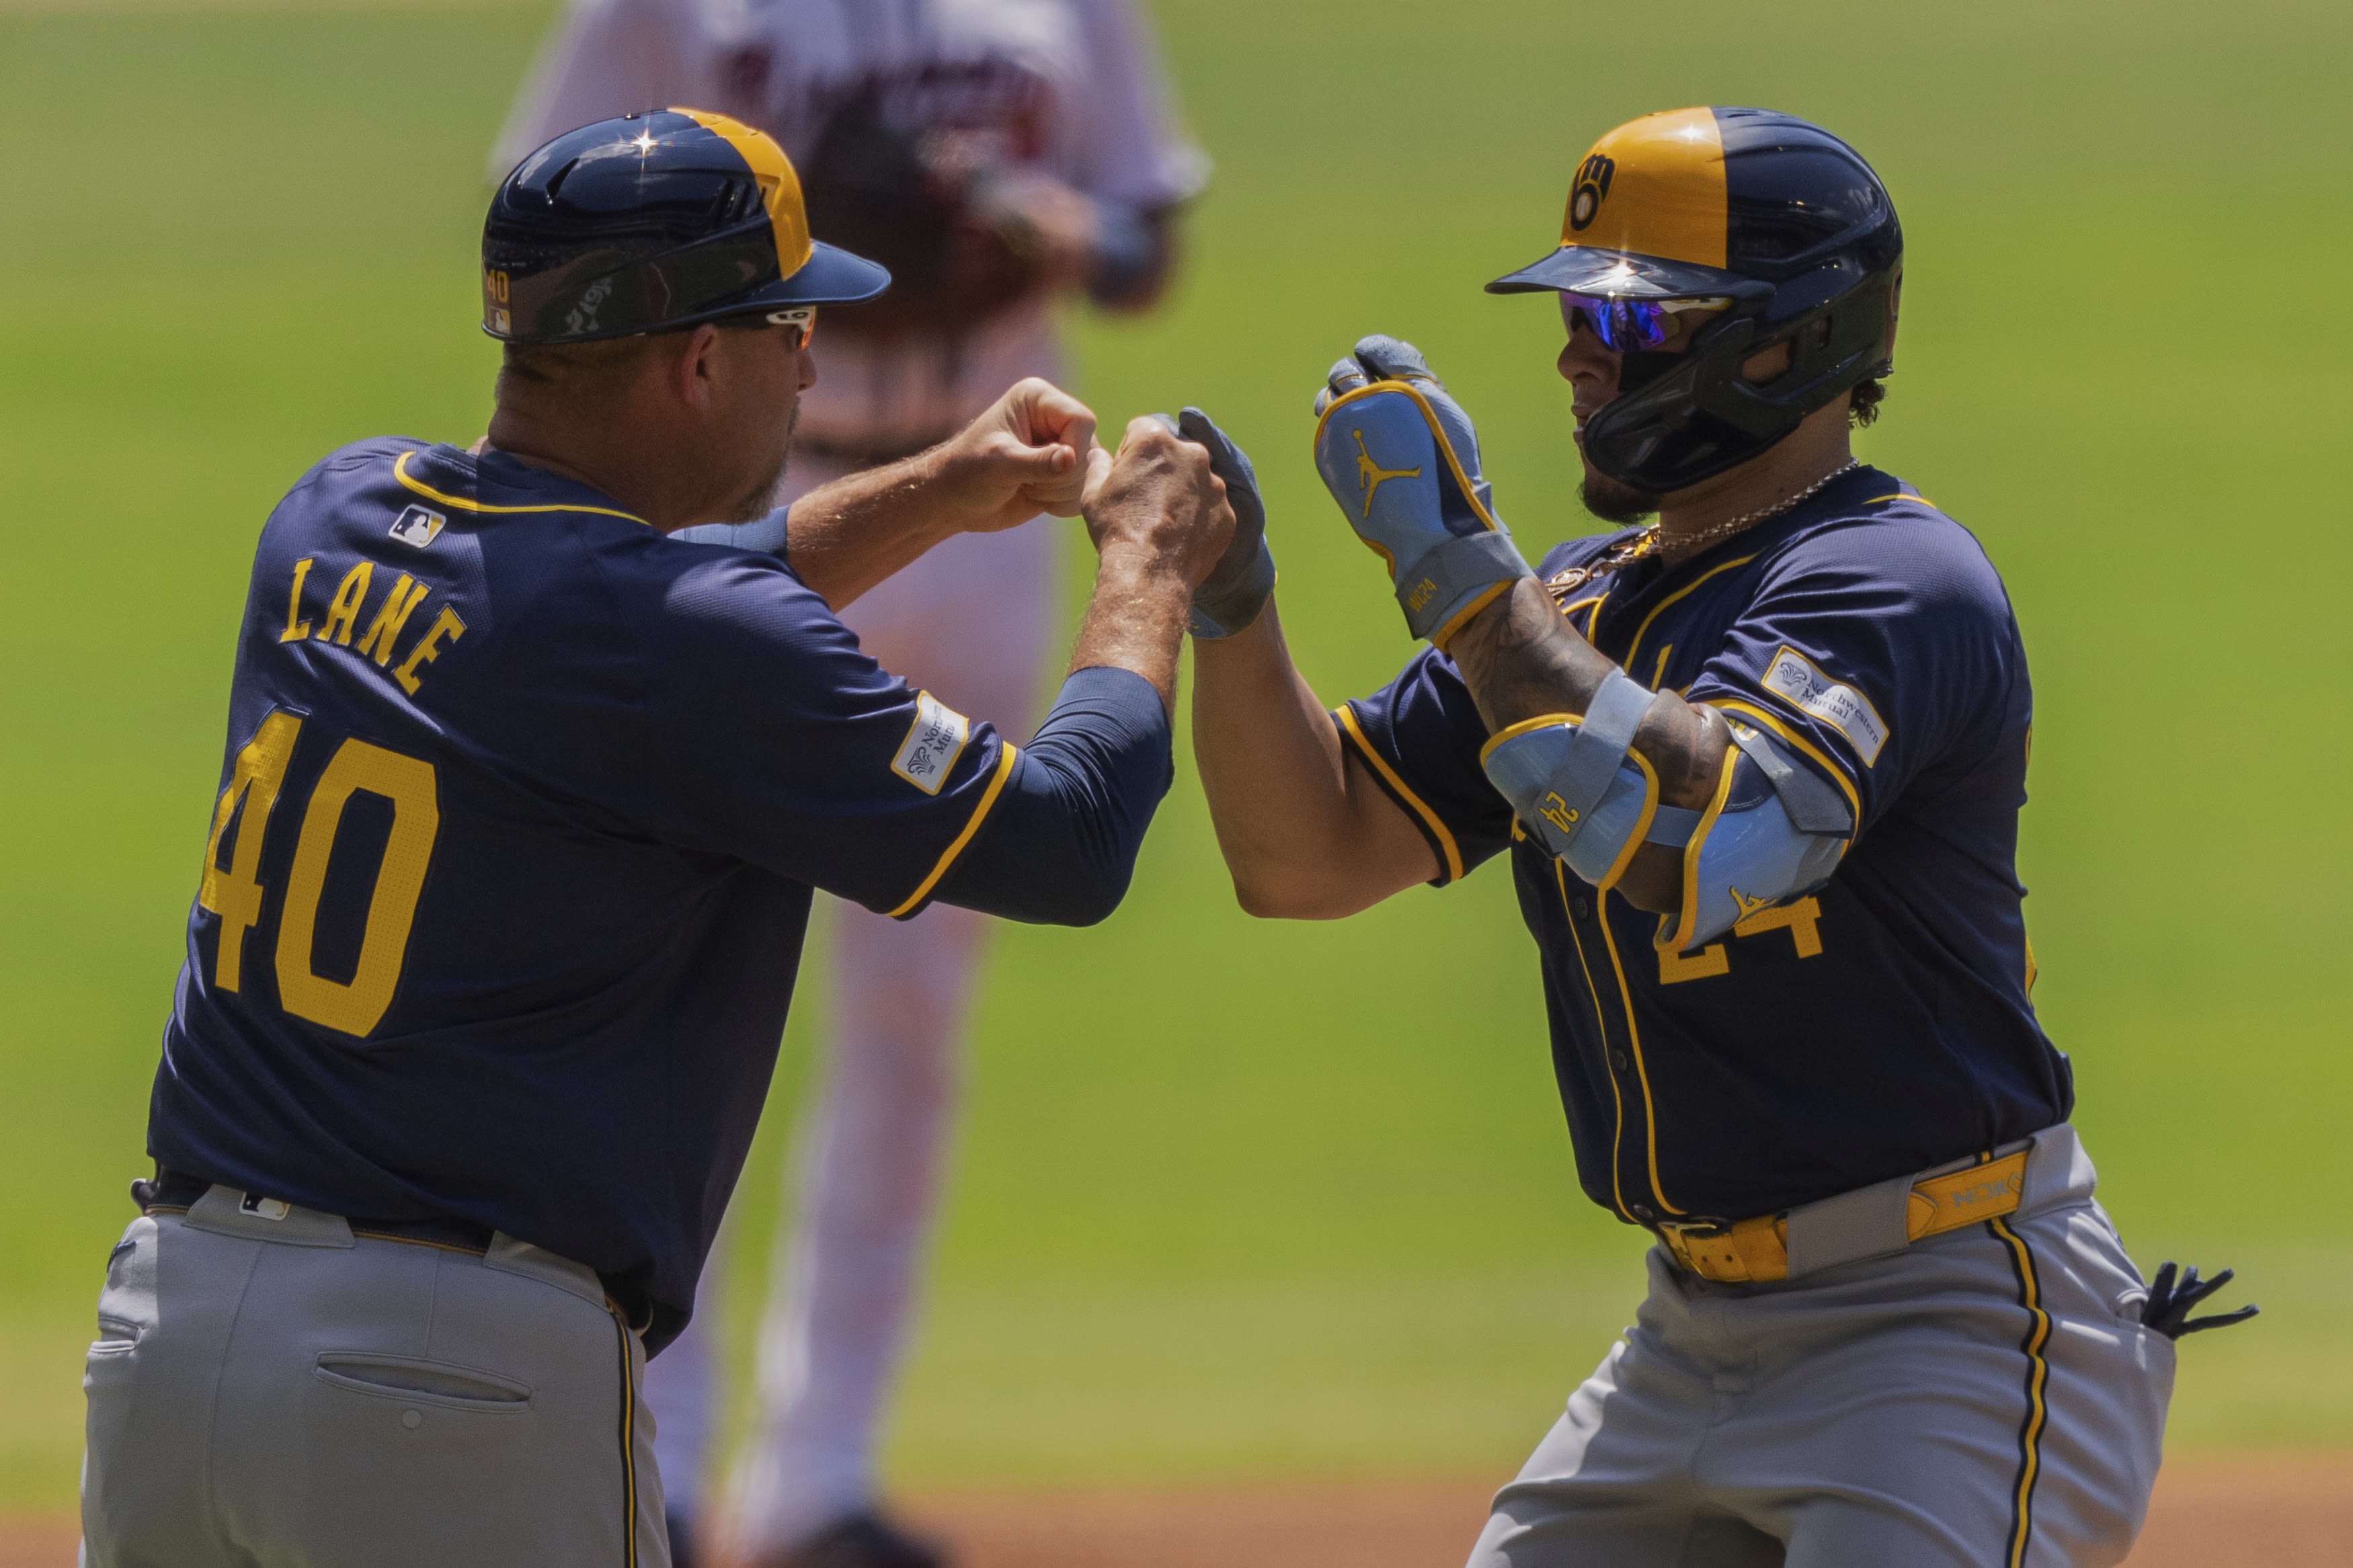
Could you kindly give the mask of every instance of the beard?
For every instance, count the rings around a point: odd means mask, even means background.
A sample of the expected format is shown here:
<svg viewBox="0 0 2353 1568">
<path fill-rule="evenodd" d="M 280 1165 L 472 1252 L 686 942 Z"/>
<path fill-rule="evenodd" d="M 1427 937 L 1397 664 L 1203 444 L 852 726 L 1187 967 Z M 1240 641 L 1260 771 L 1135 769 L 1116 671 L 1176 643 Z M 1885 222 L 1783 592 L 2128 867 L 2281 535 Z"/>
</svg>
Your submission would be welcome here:
<svg viewBox="0 0 2353 1568">
<path fill-rule="evenodd" d="M 791 438 L 797 423 L 798 409 L 797 401 L 773 464 L 763 478 L 753 485 L 730 510 L 724 521 L 734 525 L 759 521 L 775 510 L 776 495 L 787 468 Z"/>
<path fill-rule="evenodd" d="M 1662 498 L 1657 494 L 1630 487 L 1599 473 L 1588 465 L 1580 488 L 1580 500 L 1587 510 L 1600 521 L 1623 526 L 1638 522 L 1657 513 Z"/>
</svg>

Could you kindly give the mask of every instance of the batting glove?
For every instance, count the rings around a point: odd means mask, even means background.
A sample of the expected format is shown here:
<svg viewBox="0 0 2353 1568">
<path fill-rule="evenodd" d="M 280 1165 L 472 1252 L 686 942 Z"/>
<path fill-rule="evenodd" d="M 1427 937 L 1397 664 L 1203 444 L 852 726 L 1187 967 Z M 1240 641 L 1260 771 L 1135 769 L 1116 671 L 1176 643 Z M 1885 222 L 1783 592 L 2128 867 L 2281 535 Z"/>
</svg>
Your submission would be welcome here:
<svg viewBox="0 0 2353 1568">
<path fill-rule="evenodd" d="M 1265 510 L 1251 465 L 1246 454 L 1198 407 L 1187 406 L 1176 419 L 1163 413 L 1153 416 L 1183 439 L 1204 446 L 1210 454 L 1212 471 L 1223 483 L 1235 522 L 1229 549 L 1193 594 L 1187 629 L 1194 637 L 1210 641 L 1236 635 L 1255 622 L 1275 586 L 1277 574 L 1265 537 Z"/>
<path fill-rule="evenodd" d="M 1387 561 L 1409 631 L 1443 649 L 1454 631 L 1522 577 L 1533 575 L 1491 505 L 1472 423 L 1411 345 L 1382 334 L 1360 339 L 1350 357 L 1335 363 L 1314 405 L 1319 419 L 1314 448 L 1318 473 L 1361 540 Z"/>
<path fill-rule="evenodd" d="M 2211 1279 L 2200 1281 L 2198 1267 L 2190 1265 L 2176 1279 L 2176 1263 L 2168 1259 L 2149 1283 L 2149 1294 L 2142 1312 L 2142 1323 L 2168 1339 L 2177 1340 L 2187 1334 L 2235 1325 L 2257 1315 L 2260 1308 L 2251 1304 L 2231 1312 L 2191 1318 L 2189 1311 L 2234 1279 L 2234 1270 L 2226 1268 Z"/>
</svg>

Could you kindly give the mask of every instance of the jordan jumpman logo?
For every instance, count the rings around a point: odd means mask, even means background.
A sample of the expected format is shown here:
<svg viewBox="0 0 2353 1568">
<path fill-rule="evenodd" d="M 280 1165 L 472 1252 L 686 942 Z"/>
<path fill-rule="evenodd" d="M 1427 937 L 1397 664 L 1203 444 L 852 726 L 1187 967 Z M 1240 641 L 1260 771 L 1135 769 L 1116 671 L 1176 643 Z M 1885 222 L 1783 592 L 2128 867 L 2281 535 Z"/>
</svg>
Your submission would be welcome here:
<svg viewBox="0 0 2353 1568">
<path fill-rule="evenodd" d="M 1353 429 L 1352 434 L 1360 453 L 1356 461 L 1360 485 L 1364 494 L 1363 518 L 1368 519 L 1372 500 L 1379 483 L 1399 477 L 1419 477 L 1421 471 L 1419 466 L 1408 469 L 1384 469 L 1379 468 L 1366 449 L 1361 429 Z"/>
</svg>

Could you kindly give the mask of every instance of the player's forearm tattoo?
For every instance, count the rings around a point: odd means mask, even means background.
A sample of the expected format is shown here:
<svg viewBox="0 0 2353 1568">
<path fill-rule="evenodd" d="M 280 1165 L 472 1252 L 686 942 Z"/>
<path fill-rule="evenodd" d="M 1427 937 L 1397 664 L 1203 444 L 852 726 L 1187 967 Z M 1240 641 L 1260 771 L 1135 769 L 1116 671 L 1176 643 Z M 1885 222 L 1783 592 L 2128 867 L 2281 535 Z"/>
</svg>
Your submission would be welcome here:
<svg viewBox="0 0 2353 1568">
<path fill-rule="evenodd" d="M 1478 616 L 1455 637 L 1451 649 L 1482 717 L 1492 732 L 1521 720 L 1560 711 L 1581 713 L 1612 667 L 1610 662 L 1567 626 L 1543 589 L 1531 579 L 1514 586 L 1496 605 Z"/>
<path fill-rule="evenodd" d="M 1455 635 L 1449 650 L 1461 669 L 1482 720 L 1492 732 L 1525 719 L 1560 712 L 1581 714 L 1615 665 L 1569 626 L 1534 578 L 1525 580 Z M 1633 742 L 1659 774 L 1662 800 L 1679 805 L 1704 804 L 1712 792 L 1730 735 L 1720 714 L 1711 708 L 1689 705 L 1677 699 L 1654 705 Z"/>
</svg>

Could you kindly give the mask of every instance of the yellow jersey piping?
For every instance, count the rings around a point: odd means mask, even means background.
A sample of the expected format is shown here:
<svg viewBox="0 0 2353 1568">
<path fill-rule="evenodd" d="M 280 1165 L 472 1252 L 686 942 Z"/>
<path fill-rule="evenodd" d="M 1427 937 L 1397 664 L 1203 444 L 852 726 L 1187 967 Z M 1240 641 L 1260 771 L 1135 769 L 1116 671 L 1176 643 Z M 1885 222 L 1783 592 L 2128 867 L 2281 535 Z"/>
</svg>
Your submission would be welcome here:
<svg viewBox="0 0 2353 1568">
<path fill-rule="evenodd" d="M 1587 640 L 1598 648 L 1599 618 L 1612 590 L 1607 589 L 1591 601 L 1592 607 L 1586 634 Z"/>
<path fill-rule="evenodd" d="M 1628 1033 L 1643 1096 L 1646 1122 L 1646 1156 L 1651 1189 L 1660 1205 L 1671 1214 L 1681 1215 L 1688 1212 L 1665 1199 L 1658 1170 L 1657 1127 L 1655 1109 L 1628 984 L 1606 911 L 1606 893 L 1598 896 L 1596 908 L 1624 1006 Z M 1613 1148 L 1613 1166 L 1617 1154 Z"/>
<path fill-rule="evenodd" d="M 1344 704 L 1333 712 L 1342 730 L 1377 774 L 1419 816 L 1440 845 L 1448 884 L 1460 879 L 1465 872 L 1459 848 L 1452 836 L 1437 816 L 1403 781 L 1377 752 L 1363 734 L 1351 707 Z"/>
<path fill-rule="evenodd" d="M 1576 926 L 1567 894 L 1562 863 L 1555 859 L 1556 879 L 1568 928 L 1593 1004 L 1597 1026 L 1601 1033 L 1606 1068 L 1608 1049 L 1607 1023 Z M 1619 1152 L 1622 1144 L 1624 1106 L 1614 1071 L 1609 1074 L 1617 1112 L 1613 1137 L 1611 1167 L 1613 1200 L 1620 1215 L 1631 1223 L 1633 1217 L 1623 1203 Z"/>
<path fill-rule="evenodd" d="M 1002 742 L 999 763 L 984 791 L 983 796 L 960 833 L 946 848 L 936 864 L 905 901 L 890 911 L 887 918 L 900 918 L 921 905 L 976 834 L 1001 792 L 1018 760 L 1018 749 L 1012 742 Z"/>
<path fill-rule="evenodd" d="M 611 516 L 650 527 L 643 518 L 617 510 L 581 505 L 543 504 L 522 506 L 494 505 L 470 500 L 437 490 L 412 478 L 406 472 L 407 460 L 416 455 L 415 449 L 401 453 L 395 465 L 394 477 L 404 488 L 435 501 L 459 510 L 483 514 L 501 514 L 568 512 Z"/>
<path fill-rule="evenodd" d="M 1719 563 L 1682 588 L 1665 597 L 1648 613 L 1640 626 L 1621 664 L 1630 672 L 1641 642 L 1650 626 L 1663 611 L 1692 593 L 1717 574 L 1749 563 L 1757 557 L 1752 555 Z M 1598 626 L 1598 609 L 1595 621 Z"/>
</svg>

